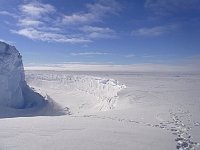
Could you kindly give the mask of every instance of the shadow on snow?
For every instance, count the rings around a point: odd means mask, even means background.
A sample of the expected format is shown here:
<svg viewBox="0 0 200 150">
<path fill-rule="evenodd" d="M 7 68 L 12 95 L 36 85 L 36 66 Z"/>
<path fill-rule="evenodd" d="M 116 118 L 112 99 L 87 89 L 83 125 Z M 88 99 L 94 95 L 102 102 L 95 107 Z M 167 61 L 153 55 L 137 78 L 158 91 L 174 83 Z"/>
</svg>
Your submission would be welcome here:
<svg viewBox="0 0 200 150">
<path fill-rule="evenodd" d="M 9 118 L 22 117 L 26 117 L 43 116 L 59 116 L 68 114 L 68 112 L 64 112 L 58 104 L 56 104 L 47 94 L 45 98 L 31 89 L 30 87 L 26 86 L 23 90 L 23 94 L 25 102 L 23 108 L 17 109 L 8 107 L 0 106 L 0 118 Z"/>
</svg>

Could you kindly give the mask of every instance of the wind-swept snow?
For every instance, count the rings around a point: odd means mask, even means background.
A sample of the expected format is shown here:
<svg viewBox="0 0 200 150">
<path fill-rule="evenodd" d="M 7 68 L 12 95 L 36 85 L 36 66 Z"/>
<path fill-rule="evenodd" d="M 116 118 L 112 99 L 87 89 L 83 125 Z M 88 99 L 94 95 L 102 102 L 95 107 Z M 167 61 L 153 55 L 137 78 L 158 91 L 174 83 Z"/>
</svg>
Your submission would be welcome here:
<svg viewBox="0 0 200 150">
<path fill-rule="evenodd" d="M 104 111 L 112 109 L 116 107 L 117 103 L 118 96 L 118 92 L 126 86 L 124 85 L 120 85 L 118 81 L 113 79 L 109 79 L 91 76 L 85 75 L 71 75 L 64 73 L 51 72 L 51 73 L 26 73 L 26 79 L 29 85 L 38 90 L 38 92 L 42 91 L 44 93 L 40 93 L 43 95 L 47 94 L 49 96 L 55 101 L 62 107 L 68 111 L 70 108 L 71 113 L 76 113 L 82 111 L 90 111 L 88 110 L 97 111 Z"/>
</svg>

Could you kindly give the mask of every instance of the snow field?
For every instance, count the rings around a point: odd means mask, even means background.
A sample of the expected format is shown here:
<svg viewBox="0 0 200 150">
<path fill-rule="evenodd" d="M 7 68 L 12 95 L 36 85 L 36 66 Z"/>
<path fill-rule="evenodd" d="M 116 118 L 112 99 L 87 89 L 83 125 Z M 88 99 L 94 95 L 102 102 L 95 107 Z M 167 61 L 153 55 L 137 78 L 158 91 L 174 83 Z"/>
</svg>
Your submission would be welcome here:
<svg viewBox="0 0 200 150">
<path fill-rule="evenodd" d="M 34 107 L 23 111 L 14 118 L 1 117 L 0 122 L 0 149 L 5 150 L 36 150 L 54 150 L 56 149 L 63 150 L 67 149 L 72 150 L 80 150 L 84 149 L 89 150 L 120 150 L 125 149 L 130 150 L 134 149 L 141 150 L 199 150 L 200 146 L 200 100 L 199 102 L 200 95 L 199 91 L 200 87 L 200 75 L 193 74 L 171 73 L 160 73 L 108 72 L 68 72 L 46 71 L 26 71 L 26 78 L 29 85 L 46 99 L 45 103 L 39 107 Z M 31 112 L 35 114 L 31 116 L 24 115 Z M 28 95 L 26 97 L 34 97 Z"/>
</svg>

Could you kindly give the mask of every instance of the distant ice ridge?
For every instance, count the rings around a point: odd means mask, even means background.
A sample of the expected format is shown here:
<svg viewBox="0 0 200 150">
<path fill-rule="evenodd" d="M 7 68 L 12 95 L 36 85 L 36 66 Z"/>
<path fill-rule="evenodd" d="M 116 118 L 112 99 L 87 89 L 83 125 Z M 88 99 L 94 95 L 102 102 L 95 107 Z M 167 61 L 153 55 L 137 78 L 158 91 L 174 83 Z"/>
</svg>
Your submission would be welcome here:
<svg viewBox="0 0 200 150">
<path fill-rule="evenodd" d="M 90 76 L 73 76 L 74 81 L 75 85 L 75 89 L 76 87 L 77 89 L 85 92 L 95 96 L 99 99 L 99 103 L 95 106 L 96 108 L 102 111 L 104 111 L 115 108 L 115 107 L 117 103 L 118 96 L 118 92 L 122 89 L 125 88 L 125 85 L 120 85 L 118 81 L 113 79 L 108 79 L 96 77 Z"/>
<path fill-rule="evenodd" d="M 0 106 L 4 106 L 18 108 L 22 108 L 24 105 L 24 99 L 22 90 L 26 84 L 24 75 L 24 71 L 22 61 L 22 57 L 15 47 L 13 46 L 11 46 L 3 42 L 0 42 Z"/>
<path fill-rule="evenodd" d="M 82 93 L 88 94 L 86 95 L 91 95 L 91 97 L 95 97 L 93 100 L 94 104 L 93 108 L 96 110 L 101 111 L 106 111 L 115 108 L 116 104 L 117 104 L 118 94 L 119 91 L 126 87 L 125 85 L 120 85 L 118 81 L 113 79 L 108 79 L 97 77 L 86 75 L 72 75 L 61 73 L 43 73 L 38 73 L 38 74 L 34 72 L 35 73 L 26 73 L 26 79 L 29 85 L 48 91 L 47 89 L 50 89 L 54 91 L 59 91 L 66 92 L 66 93 L 70 91 L 80 91 L 80 95 Z M 71 100 L 66 99 L 66 105 Z M 80 98 L 80 102 L 84 100 Z M 77 101 L 77 105 L 80 104 Z M 57 102 L 56 98 L 54 100 Z M 50 94 L 52 93 L 48 93 L 46 94 Z"/>
</svg>

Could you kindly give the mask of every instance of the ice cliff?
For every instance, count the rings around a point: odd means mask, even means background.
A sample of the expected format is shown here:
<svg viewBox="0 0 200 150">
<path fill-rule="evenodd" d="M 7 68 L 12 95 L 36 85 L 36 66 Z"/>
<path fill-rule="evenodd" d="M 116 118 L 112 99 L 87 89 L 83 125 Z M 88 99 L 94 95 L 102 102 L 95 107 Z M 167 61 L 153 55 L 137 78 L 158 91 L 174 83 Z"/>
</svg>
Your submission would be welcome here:
<svg viewBox="0 0 200 150">
<path fill-rule="evenodd" d="M 22 57 L 18 51 L 14 46 L 12 46 L 0 41 L 0 106 L 10 107 L 15 108 L 20 108 L 24 107 L 25 102 L 24 101 L 23 93 L 22 89 L 26 86 L 24 71 L 22 60 Z"/>
</svg>

